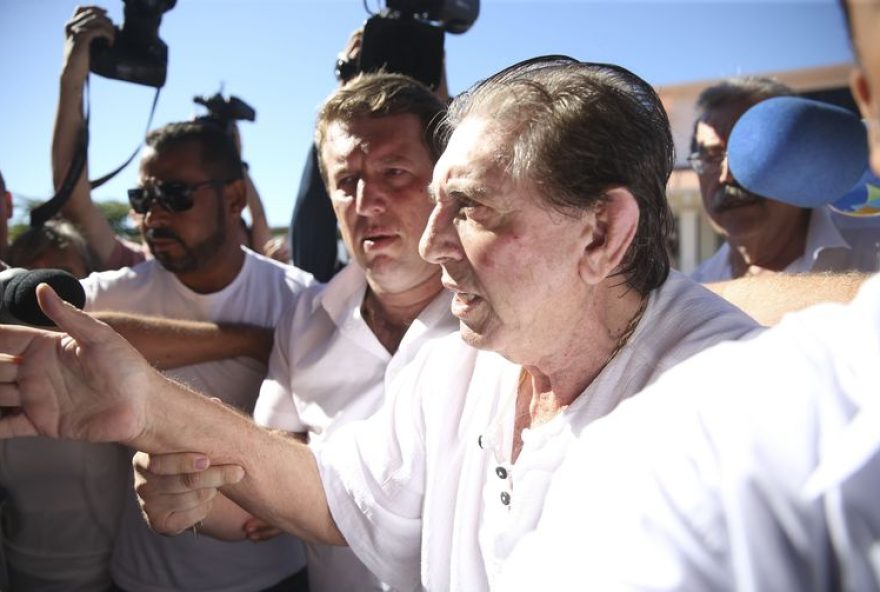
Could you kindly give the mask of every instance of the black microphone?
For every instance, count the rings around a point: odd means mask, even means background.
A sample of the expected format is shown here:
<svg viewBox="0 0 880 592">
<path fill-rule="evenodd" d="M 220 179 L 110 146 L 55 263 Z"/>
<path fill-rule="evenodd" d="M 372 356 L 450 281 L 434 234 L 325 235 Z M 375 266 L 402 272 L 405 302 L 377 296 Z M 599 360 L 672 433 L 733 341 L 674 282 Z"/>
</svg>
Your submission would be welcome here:
<svg viewBox="0 0 880 592">
<path fill-rule="evenodd" d="M 40 309 L 36 295 L 36 287 L 43 282 L 50 285 L 60 298 L 80 309 L 85 305 L 85 292 L 79 280 L 69 273 L 59 269 L 40 269 L 30 270 L 19 268 L 10 268 L 0 272 L 0 292 L 2 292 L 2 305 L 0 305 L 0 324 L 23 324 L 44 327 L 53 327 L 54 323 Z"/>
</svg>

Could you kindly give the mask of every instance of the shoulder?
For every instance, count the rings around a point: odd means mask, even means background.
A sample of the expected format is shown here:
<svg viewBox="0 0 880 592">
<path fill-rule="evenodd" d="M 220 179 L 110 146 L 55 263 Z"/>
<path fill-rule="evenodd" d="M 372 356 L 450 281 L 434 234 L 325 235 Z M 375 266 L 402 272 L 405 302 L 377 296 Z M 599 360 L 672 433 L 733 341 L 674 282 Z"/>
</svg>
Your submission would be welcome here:
<svg viewBox="0 0 880 592">
<path fill-rule="evenodd" d="M 314 284 L 317 283 L 313 276 L 309 273 L 297 267 L 277 261 L 259 254 L 249 249 L 243 247 L 246 258 L 246 269 L 251 273 L 274 278 L 285 283 L 293 289 L 298 291 Z"/>
<path fill-rule="evenodd" d="M 690 278 L 696 282 L 705 283 L 730 279 L 731 275 L 730 267 L 728 262 L 729 250 L 729 245 L 725 243 L 710 257 L 704 261 L 690 274 Z"/>
</svg>

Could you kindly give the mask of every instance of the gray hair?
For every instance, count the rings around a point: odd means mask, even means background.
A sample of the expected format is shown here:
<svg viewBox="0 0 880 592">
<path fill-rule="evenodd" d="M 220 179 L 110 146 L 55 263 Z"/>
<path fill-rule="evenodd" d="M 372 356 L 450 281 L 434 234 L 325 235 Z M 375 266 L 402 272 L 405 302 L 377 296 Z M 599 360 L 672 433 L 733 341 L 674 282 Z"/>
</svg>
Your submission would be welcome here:
<svg viewBox="0 0 880 592">
<path fill-rule="evenodd" d="M 490 118 L 504 130 L 510 139 L 496 158 L 515 180 L 529 179 L 549 206 L 571 216 L 590 209 L 603 200 L 607 191 L 619 187 L 626 187 L 634 196 L 639 208 L 638 228 L 620 268 L 615 273 L 624 277 L 627 284 L 643 295 L 664 283 L 670 267 L 667 247 L 672 218 L 665 195 L 665 187 L 674 165 L 674 150 L 668 118 L 657 94 L 649 84 L 624 68 L 607 64 L 583 63 L 565 56 L 547 56 L 519 63 L 478 84 L 452 102 L 443 129 L 447 135 L 467 117 L 476 114 Z"/>
</svg>

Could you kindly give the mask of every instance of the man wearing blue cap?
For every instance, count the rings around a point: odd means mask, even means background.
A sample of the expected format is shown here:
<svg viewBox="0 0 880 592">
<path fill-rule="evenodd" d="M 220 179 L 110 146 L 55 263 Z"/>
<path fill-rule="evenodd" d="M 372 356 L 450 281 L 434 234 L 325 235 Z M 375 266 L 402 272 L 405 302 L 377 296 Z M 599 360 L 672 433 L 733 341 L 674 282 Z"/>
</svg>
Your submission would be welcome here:
<svg viewBox="0 0 880 592">
<path fill-rule="evenodd" d="M 832 213 L 827 207 L 805 208 L 805 199 L 793 202 L 778 195 L 760 195 L 747 189 L 731 172 L 727 151 L 731 132 L 740 117 L 753 106 L 765 100 L 795 94 L 792 89 L 775 80 L 758 77 L 728 79 L 703 91 L 698 100 L 699 117 L 695 125 L 689 161 L 698 175 L 705 210 L 714 228 L 727 239 L 726 243 L 694 272 L 693 279 L 704 283 L 721 281 L 768 272 L 802 273 L 821 271 L 876 271 L 880 266 L 880 225 L 873 219 L 855 219 Z M 838 196 L 826 196 L 829 201 Z"/>
</svg>

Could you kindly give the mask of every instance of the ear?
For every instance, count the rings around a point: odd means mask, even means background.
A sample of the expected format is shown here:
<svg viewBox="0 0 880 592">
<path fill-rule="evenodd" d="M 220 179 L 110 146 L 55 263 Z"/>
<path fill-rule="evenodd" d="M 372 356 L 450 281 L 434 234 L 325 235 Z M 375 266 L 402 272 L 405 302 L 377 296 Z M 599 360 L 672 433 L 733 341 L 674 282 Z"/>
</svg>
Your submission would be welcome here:
<svg viewBox="0 0 880 592">
<path fill-rule="evenodd" d="M 870 110 L 871 95 L 868 82 L 861 68 L 854 68 L 850 74 L 850 86 L 852 94 L 859 108 L 863 118 L 868 118 L 872 117 Z"/>
<path fill-rule="evenodd" d="M 245 181 L 241 178 L 225 186 L 224 195 L 225 202 L 229 213 L 234 216 L 240 216 L 247 204 L 247 197 Z"/>
<path fill-rule="evenodd" d="M 605 199 L 594 208 L 594 224 L 590 227 L 585 228 L 585 245 L 579 265 L 579 272 L 584 282 L 591 285 L 599 284 L 614 272 L 623 260 L 636 233 L 639 219 L 639 209 L 635 198 L 627 188 L 622 187 L 609 190 L 605 195 Z"/>
</svg>

